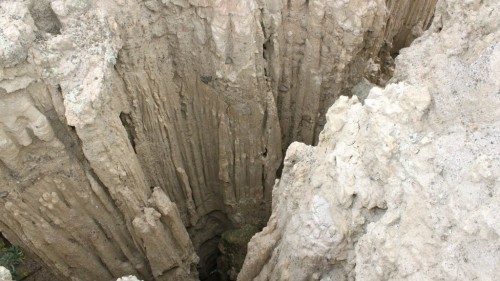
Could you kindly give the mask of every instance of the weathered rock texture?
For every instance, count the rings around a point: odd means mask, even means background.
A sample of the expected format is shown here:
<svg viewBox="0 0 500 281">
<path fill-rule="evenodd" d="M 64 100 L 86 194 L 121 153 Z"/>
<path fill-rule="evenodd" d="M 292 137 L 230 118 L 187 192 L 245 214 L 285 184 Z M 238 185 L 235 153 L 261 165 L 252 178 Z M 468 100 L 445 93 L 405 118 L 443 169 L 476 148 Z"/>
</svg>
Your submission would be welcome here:
<svg viewBox="0 0 500 281">
<path fill-rule="evenodd" d="M 362 105 L 356 98 L 342 97 L 329 109 L 325 128 L 316 147 L 294 142 L 287 151 L 283 174 L 273 191 L 273 212 L 267 226 L 250 241 L 248 254 L 237 280 L 496 280 L 500 274 L 500 185 L 498 172 L 500 168 L 500 46 L 500 3 L 494 0 L 476 1 L 440 0 L 432 28 L 397 57 L 395 76 L 384 89 L 374 87 Z"/>
<path fill-rule="evenodd" d="M 295 139 L 314 144 L 324 123 L 324 111 L 342 94 L 346 94 L 365 78 L 382 85 L 391 68 L 391 55 L 411 42 L 430 22 L 436 1 L 366 1 L 190 0 L 5 0 L 0 5 L 0 229 L 11 242 L 22 245 L 37 256 L 58 275 L 79 280 L 107 280 L 131 274 L 146 280 L 191 280 L 206 277 L 216 264 L 218 242 L 223 231 L 245 225 L 264 226 L 271 209 L 271 193 L 283 150 Z"/>
<path fill-rule="evenodd" d="M 344 1 L 283 1 L 280 14 L 280 21 L 274 24 L 264 22 L 264 26 L 271 26 L 267 40 L 264 46 L 264 56 L 269 56 L 267 71 L 272 78 L 272 83 L 278 106 L 282 137 L 282 141 L 284 150 L 293 141 L 301 141 L 307 144 L 316 143 L 318 135 L 324 125 L 326 111 L 340 95 L 349 94 L 352 87 L 360 82 L 364 76 L 373 78 L 374 82 L 379 82 L 383 67 L 383 63 L 390 65 L 391 57 L 387 55 L 388 49 L 394 53 L 402 47 L 409 45 L 416 36 L 430 23 L 437 0 L 413 1 L 356 0 Z"/>
<path fill-rule="evenodd" d="M 9 270 L 4 267 L 0 266 L 0 281 L 12 281 L 12 278 L 10 273 Z"/>
<path fill-rule="evenodd" d="M 134 276 L 125 276 L 123 277 L 122 277 L 116 280 L 117 281 L 142 281 L 138 279 Z"/>
</svg>

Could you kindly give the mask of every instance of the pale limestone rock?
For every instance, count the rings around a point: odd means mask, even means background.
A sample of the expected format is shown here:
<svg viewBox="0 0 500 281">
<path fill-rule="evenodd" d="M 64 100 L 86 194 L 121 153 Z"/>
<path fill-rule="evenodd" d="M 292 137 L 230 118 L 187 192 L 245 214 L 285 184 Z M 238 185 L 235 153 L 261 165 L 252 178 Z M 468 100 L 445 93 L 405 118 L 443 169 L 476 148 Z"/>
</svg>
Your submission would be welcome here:
<svg viewBox="0 0 500 281">
<path fill-rule="evenodd" d="M 141 280 L 140 280 L 136 277 L 131 275 L 129 276 L 125 276 L 117 279 L 116 281 L 143 281 Z"/>
<path fill-rule="evenodd" d="M 9 270 L 4 267 L 0 266 L 0 281 L 12 281 L 12 278 L 10 273 Z"/>
<path fill-rule="evenodd" d="M 373 88 L 362 105 L 356 98 L 341 97 L 328 111 L 327 122 L 316 147 L 294 142 L 288 149 L 282 178 L 277 182 L 273 191 L 273 212 L 267 226 L 250 241 L 248 256 L 237 280 L 496 280 L 500 274 L 500 248 L 499 173 L 500 105 L 500 31 L 500 3 L 496 1 L 474 1 L 444 0 L 439 2 L 438 9 L 432 28 L 397 57 L 395 76 L 385 88 Z"/>
<path fill-rule="evenodd" d="M 26 59 L 28 52 L 30 46 L 35 39 L 34 26 L 33 21 L 25 4 L 21 2 L 7 1 L 3 1 L 0 4 L 0 53 L 0 64 L 2 68 L 6 67 L 10 67 L 20 63 Z"/>
</svg>

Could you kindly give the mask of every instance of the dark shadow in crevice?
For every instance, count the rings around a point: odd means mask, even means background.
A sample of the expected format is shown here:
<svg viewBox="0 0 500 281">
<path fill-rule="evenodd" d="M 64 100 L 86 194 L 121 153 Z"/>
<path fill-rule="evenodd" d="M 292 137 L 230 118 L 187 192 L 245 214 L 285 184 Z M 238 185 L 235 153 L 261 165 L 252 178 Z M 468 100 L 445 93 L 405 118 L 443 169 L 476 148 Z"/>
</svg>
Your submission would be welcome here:
<svg viewBox="0 0 500 281">
<path fill-rule="evenodd" d="M 32 0 L 29 6 L 29 10 L 32 17 L 38 29 L 44 32 L 52 34 L 57 35 L 61 34 L 61 23 L 52 9 L 50 5 L 50 0 Z"/>
<path fill-rule="evenodd" d="M 137 154 L 136 147 L 135 139 L 136 137 L 135 128 L 134 128 L 132 119 L 130 115 L 122 112 L 120 115 L 120 119 L 123 126 L 127 132 L 128 138 L 131 145 L 135 153 Z"/>
</svg>

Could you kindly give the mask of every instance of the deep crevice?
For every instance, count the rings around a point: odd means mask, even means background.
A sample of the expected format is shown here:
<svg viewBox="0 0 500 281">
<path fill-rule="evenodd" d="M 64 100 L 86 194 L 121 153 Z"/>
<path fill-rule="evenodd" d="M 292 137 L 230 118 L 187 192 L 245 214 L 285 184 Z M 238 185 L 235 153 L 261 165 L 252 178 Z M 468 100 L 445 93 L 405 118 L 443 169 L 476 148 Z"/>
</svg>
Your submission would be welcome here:
<svg viewBox="0 0 500 281">
<path fill-rule="evenodd" d="M 49 33 L 53 35 L 57 35 L 61 34 L 61 23 L 52 9 L 50 5 L 50 0 L 32 0 L 29 6 L 29 10 L 32 17 L 35 23 L 39 30 Z"/>
<path fill-rule="evenodd" d="M 137 154 L 136 148 L 136 144 L 135 140 L 136 136 L 135 129 L 132 119 L 130 115 L 122 112 L 119 117 L 120 117 L 121 122 L 127 133 L 129 141 L 135 153 Z"/>
</svg>

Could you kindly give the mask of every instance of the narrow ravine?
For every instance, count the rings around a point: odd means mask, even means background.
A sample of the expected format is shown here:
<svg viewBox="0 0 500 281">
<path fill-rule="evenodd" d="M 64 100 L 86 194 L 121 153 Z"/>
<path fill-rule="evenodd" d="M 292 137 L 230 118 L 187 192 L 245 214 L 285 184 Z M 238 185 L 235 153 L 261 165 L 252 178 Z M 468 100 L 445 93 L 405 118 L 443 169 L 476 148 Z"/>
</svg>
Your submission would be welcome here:
<svg viewBox="0 0 500 281">
<path fill-rule="evenodd" d="M 372 85 L 384 85 L 393 73 L 393 57 L 429 27 L 437 1 L 327 1 L 229 0 L 219 1 L 57 0 L 0 2 L 1 42 L 5 47 L 0 56 L 0 191 L 7 195 L 0 198 L 0 230 L 6 238 L 36 256 L 58 276 L 83 280 L 109 280 L 126 275 L 135 275 L 144 280 L 214 280 L 214 270 L 219 273 L 221 280 L 234 280 L 243 262 L 247 239 L 267 224 L 272 208 L 272 193 L 276 178 L 280 176 L 285 151 L 294 140 L 316 145 L 326 122 L 326 111 L 339 97 L 365 93 Z"/>
</svg>

